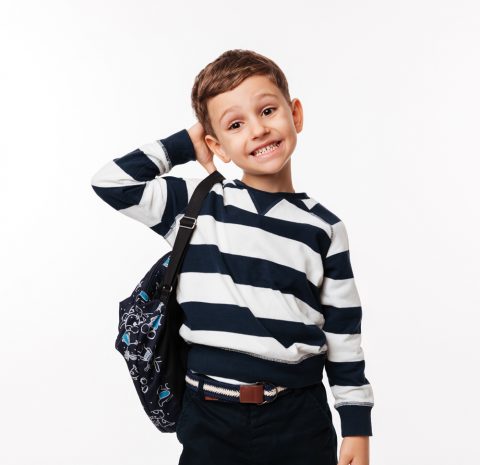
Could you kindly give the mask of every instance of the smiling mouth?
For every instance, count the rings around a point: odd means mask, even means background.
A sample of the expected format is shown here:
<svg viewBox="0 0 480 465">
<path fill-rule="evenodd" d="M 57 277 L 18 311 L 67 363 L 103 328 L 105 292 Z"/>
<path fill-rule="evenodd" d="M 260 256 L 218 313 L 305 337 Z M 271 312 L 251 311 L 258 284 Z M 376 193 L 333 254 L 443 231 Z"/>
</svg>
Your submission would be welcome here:
<svg viewBox="0 0 480 465">
<path fill-rule="evenodd" d="M 251 156 L 256 157 L 264 155 L 268 155 L 269 153 L 273 152 L 280 146 L 281 142 L 280 140 L 276 141 L 268 146 L 265 147 L 261 149 L 256 152 L 252 152 L 248 155 Z"/>
</svg>

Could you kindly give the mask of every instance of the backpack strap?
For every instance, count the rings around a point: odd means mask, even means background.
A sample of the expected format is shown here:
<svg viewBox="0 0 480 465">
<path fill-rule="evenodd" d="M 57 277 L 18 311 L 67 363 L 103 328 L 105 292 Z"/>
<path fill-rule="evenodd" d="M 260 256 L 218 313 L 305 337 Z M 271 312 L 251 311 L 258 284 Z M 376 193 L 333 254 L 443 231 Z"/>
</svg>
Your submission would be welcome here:
<svg viewBox="0 0 480 465">
<path fill-rule="evenodd" d="M 186 248 L 189 242 L 194 229 L 196 225 L 197 218 L 204 200 L 213 185 L 225 179 L 223 175 L 216 169 L 206 177 L 197 185 L 185 210 L 184 216 L 180 220 L 180 225 L 172 250 L 168 267 L 160 290 L 161 294 L 169 294 L 173 289 L 185 255 Z"/>
</svg>

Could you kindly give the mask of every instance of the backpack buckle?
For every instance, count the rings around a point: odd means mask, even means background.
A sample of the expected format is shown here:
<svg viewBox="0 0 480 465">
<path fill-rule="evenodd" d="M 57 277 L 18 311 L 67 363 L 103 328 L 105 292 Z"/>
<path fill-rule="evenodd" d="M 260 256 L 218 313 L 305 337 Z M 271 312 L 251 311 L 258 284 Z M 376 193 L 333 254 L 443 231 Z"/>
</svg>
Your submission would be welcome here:
<svg viewBox="0 0 480 465">
<path fill-rule="evenodd" d="M 180 227 L 184 227 L 189 229 L 193 229 L 196 225 L 197 219 L 193 217 L 191 217 L 184 215 L 180 220 Z M 185 220 L 190 220 L 192 222 L 190 222 Z"/>
</svg>

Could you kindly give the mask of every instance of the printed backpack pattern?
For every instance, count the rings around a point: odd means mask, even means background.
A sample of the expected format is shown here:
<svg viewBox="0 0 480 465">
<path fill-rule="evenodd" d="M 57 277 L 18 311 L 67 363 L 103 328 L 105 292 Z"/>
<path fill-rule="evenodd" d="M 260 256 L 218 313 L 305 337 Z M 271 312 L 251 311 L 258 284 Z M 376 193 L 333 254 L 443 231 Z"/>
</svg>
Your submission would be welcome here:
<svg viewBox="0 0 480 465">
<path fill-rule="evenodd" d="M 119 316 L 118 335 L 115 342 L 115 348 L 124 356 L 133 382 L 144 409 L 153 424 L 162 432 L 175 432 L 177 419 L 181 409 L 183 390 L 179 377 L 186 369 L 186 355 L 188 346 L 179 335 L 174 344 L 166 336 L 167 304 L 169 312 L 176 313 L 175 318 L 180 318 L 181 310 L 175 298 L 174 292 L 168 300 L 160 291 L 164 276 L 170 260 L 171 250 L 158 260 L 138 284 L 131 295 L 119 303 Z M 173 390 L 171 384 L 172 379 L 177 379 L 180 387 Z M 166 342 L 161 344 L 167 338 L 170 347 L 165 346 Z M 167 349 L 170 355 L 164 356 Z M 180 367 L 173 364 L 181 363 Z"/>
</svg>

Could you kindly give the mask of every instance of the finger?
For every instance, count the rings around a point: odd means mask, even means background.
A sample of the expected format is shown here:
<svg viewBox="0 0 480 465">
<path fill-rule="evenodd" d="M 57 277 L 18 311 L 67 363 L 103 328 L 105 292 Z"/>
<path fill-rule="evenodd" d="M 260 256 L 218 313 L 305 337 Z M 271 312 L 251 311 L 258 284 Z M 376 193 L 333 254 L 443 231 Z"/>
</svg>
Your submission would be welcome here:
<svg viewBox="0 0 480 465">
<path fill-rule="evenodd" d="M 351 462 L 350 461 L 346 456 L 341 456 L 340 455 L 339 460 L 337 465 L 350 465 Z"/>
<path fill-rule="evenodd" d="M 351 465 L 368 465 L 369 461 L 368 458 L 360 456 L 356 456 L 352 458 Z"/>
</svg>

